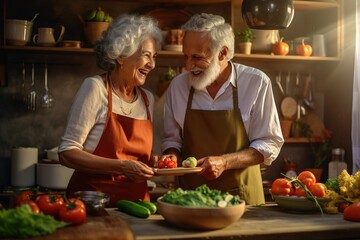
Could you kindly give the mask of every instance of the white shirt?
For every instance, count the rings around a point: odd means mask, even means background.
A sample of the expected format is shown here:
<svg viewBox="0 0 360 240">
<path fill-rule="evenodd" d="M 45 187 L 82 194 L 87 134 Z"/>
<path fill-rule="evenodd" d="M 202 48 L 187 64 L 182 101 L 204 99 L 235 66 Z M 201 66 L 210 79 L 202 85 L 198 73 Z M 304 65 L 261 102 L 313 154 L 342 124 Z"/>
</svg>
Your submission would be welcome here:
<svg viewBox="0 0 360 240">
<path fill-rule="evenodd" d="M 102 135 L 108 112 L 108 94 L 106 86 L 101 77 L 97 75 L 85 79 L 76 95 L 68 117 L 67 125 L 59 147 L 59 152 L 76 148 L 84 150 L 91 153 L 95 150 Z M 138 119 L 147 119 L 147 113 L 145 104 L 139 91 L 138 90 L 136 102 L 131 103 L 127 103 L 117 96 L 113 90 L 112 97 L 112 112 L 117 114 L 124 115 L 121 109 L 121 104 L 126 109 L 132 109 L 131 113 L 126 116 Z M 142 88 L 145 92 L 149 101 L 149 108 L 151 116 L 153 119 L 154 101 L 154 97 L 151 92 Z"/>
<path fill-rule="evenodd" d="M 245 128 L 250 141 L 250 146 L 256 149 L 264 155 L 264 164 L 269 165 L 276 159 L 280 151 L 284 141 L 282 134 L 277 110 L 272 90 L 271 81 L 267 75 L 260 70 L 240 64 L 234 63 L 230 77 L 221 87 L 214 99 L 208 94 L 207 89 L 201 90 L 195 90 L 192 103 L 192 109 L 209 110 L 224 110 L 233 109 L 232 85 L 237 86 L 238 94 L 238 102 Z M 165 107 L 164 130 L 164 139 L 162 145 L 163 151 L 169 148 L 175 148 L 181 151 L 183 140 L 183 128 L 185 115 L 189 93 L 191 87 L 188 80 L 188 73 L 184 72 L 173 79 L 167 93 Z"/>
</svg>

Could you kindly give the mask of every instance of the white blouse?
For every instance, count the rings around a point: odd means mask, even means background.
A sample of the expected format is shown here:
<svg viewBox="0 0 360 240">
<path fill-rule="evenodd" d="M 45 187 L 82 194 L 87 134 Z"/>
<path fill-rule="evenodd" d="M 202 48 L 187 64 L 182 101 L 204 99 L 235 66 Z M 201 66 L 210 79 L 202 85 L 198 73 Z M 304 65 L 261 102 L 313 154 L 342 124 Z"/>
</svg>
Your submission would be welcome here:
<svg viewBox="0 0 360 240">
<path fill-rule="evenodd" d="M 86 78 L 82 84 L 75 97 L 71 107 L 64 135 L 62 136 L 59 148 L 59 152 L 77 148 L 91 153 L 95 150 L 102 135 L 108 112 L 108 94 L 106 86 L 99 74 L 95 76 Z M 140 119 L 147 119 L 147 113 L 145 103 L 138 89 L 137 98 L 133 103 L 127 103 L 117 96 L 113 90 L 112 97 L 112 112 L 117 114 L 124 115 L 121 109 L 121 105 L 126 111 L 131 109 L 131 113 L 124 116 Z M 153 118 L 154 104 L 154 97 L 151 92 L 143 88 L 142 88 L 148 97 L 149 103 L 149 107 L 151 118 Z"/>
<path fill-rule="evenodd" d="M 245 128 L 247 132 L 250 142 L 250 146 L 256 149 L 264 155 L 264 164 L 269 165 L 276 159 L 280 151 L 284 141 L 282 134 L 277 110 L 269 77 L 260 70 L 240 64 L 234 63 L 230 77 L 222 86 L 214 99 L 208 94 L 207 90 L 195 91 L 192 103 L 192 109 L 211 110 L 224 110 L 233 109 L 232 85 L 237 86 L 238 94 L 238 102 Z M 161 147 L 163 151 L 169 148 L 181 149 L 182 145 L 183 127 L 190 87 L 188 80 L 188 73 L 184 72 L 173 79 L 167 93 L 167 97 L 165 105 L 164 132 L 164 139 Z"/>
</svg>

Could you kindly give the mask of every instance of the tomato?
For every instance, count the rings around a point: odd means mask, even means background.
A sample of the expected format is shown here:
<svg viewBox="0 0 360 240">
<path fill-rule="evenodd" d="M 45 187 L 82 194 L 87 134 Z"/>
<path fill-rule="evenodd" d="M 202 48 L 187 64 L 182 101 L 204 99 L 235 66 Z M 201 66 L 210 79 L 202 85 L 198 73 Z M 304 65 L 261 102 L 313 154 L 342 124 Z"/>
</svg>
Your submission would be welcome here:
<svg viewBox="0 0 360 240">
<path fill-rule="evenodd" d="M 312 52 L 312 48 L 311 46 L 304 43 L 304 39 L 303 39 L 301 44 L 296 47 L 296 52 L 298 55 L 305 56 L 311 56 Z"/>
<path fill-rule="evenodd" d="M 59 211 L 59 207 L 64 204 L 64 201 L 61 195 L 45 194 L 47 195 L 41 195 L 37 201 L 39 207 L 41 211 L 45 214 L 51 215 L 56 217 L 57 216 Z"/>
<path fill-rule="evenodd" d="M 354 203 L 345 208 L 344 213 L 343 215 L 345 220 L 352 221 L 360 221 L 360 202 L 355 202 L 357 203 Z"/>
<path fill-rule="evenodd" d="M 40 211 L 39 207 L 35 201 L 28 199 L 30 200 L 26 200 L 19 205 L 24 204 L 26 204 L 30 206 L 32 211 L 35 213 L 39 213 Z"/>
<path fill-rule="evenodd" d="M 297 179 L 304 184 L 308 188 L 312 185 L 316 183 L 316 178 L 314 174 L 312 172 L 308 171 L 303 171 L 298 175 Z"/>
<path fill-rule="evenodd" d="M 313 184 L 313 185 L 309 187 L 309 191 L 316 197 L 320 197 L 321 198 L 326 196 L 326 186 L 325 188 L 324 184 L 320 183 L 317 183 Z"/>
<path fill-rule="evenodd" d="M 165 162 L 163 161 L 158 161 L 157 166 L 159 168 L 165 168 Z"/>
<path fill-rule="evenodd" d="M 302 197 L 307 197 L 307 195 L 305 191 L 302 187 L 298 187 L 298 189 L 297 187 L 294 193 L 295 196 Z"/>
<path fill-rule="evenodd" d="M 158 161 L 157 166 L 159 168 L 176 168 L 177 166 L 177 162 L 171 158 L 169 157 L 167 157 L 162 160 Z"/>
<path fill-rule="evenodd" d="M 271 193 L 275 195 L 290 195 L 290 196 L 294 194 L 294 190 L 293 186 L 290 181 L 284 178 L 277 178 L 272 184 Z"/>
<path fill-rule="evenodd" d="M 16 206 L 20 206 L 23 203 L 28 202 L 26 201 L 31 200 L 31 198 L 35 193 L 31 190 L 27 190 L 23 191 L 16 196 L 16 201 L 15 199 L 16 203 L 15 201 Z"/>
<path fill-rule="evenodd" d="M 273 44 L 272 49 L 273 53 L 277 55 L 287 55 L 289 52 L 289 45 L 285 42 L 283 42 L 283 38 L 281 38 L 279 42 Z"/>
<path fill-rule="evenodd" d="M 74 225 L 82 224 L 85 221 L 86 217 L 86 209 L 84 204 L 81 200 L 74 198 L 70 198 L 70 199 L 59 207 L 59 216 L 60 220 L 71 223 Z"/>
</svg>

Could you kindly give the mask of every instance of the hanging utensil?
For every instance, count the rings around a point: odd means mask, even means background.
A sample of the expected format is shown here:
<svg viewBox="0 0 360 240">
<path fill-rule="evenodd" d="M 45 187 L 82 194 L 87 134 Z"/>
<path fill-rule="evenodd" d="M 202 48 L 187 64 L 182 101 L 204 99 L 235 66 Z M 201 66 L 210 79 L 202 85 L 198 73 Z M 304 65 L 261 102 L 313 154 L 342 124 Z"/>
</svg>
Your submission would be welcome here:
<svg viewBox="0 0 360 240">
<path fill-rule="evenodd" d="M 43 93 L 41 97 L 41 106 L 44 108 L 48 108 L 52 107 L 53 103 L 53 98 L 49 91 L 48 86 L 48 73 L 47 64 L 45 64 L 44 69 L 44 88 Z"/>
<path fill-rule="evenodd" d="M 313 98 L 312 87 L 312 76 L 310 72 L 309 74 L 306 78 L 304 83 L 304 87 L 303 100 L 306 106 L 310 108 L 310 109 L 314 109 L 315 107 L 315 102 Z"/>
<path fill-rule="evenodd" d="M 38 17 L 39 13 L 36 13 L 32 19 L 29 21 L 32 22 Z"/>
<path fill-rule="evenodd" d="M 291 72 L 287 72 L 289 73 L 286 75 L 285 85 L 286 83 L 285 87 L 285 91 L 286 95 L 290 95 L 290 84 Z"/>
<path fill-rule="evenodd" d="M 22 78 L 21 89 L 22 99 L 25 104 L 26 102 L 27 95 L 26 90 L 25 82 L 26 76 L 26 72 L 25 65 L 23 62 L 22 67 Z"/>
<path fill-rule="evenodd" d="M 27 95 L 27 109 L 30 111 L 36 111 L 37 104 L 37 95 L 35 85 L 35 69 L 34 64 L 32 64 L 31 77 L 31 85 L 29 89 L 29 91 Z"/>
<path fill-rule="evenodd" d="M 283 95 L 284 96 L 285 96 L 285 92 L 281 84 L 281 73 L 280 71 L 276 77 L 275 76 L 276 80 L 276 83 L 278 86 L 280 90 Z"/>
</svg>

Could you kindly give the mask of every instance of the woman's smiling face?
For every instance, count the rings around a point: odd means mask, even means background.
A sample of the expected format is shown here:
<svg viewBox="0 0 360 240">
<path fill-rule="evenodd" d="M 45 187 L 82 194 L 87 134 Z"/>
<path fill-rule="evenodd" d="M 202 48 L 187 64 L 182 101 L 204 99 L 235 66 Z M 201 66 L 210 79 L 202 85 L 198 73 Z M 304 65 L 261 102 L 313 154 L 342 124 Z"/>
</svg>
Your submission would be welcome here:
<svg viewBox="0 0 360 240">
<path fill-rule="evenodd" d="M 137 51 L 132 55 L 126 58 L 122 58 L 122 71 L 128 82 L 128 84 L 132 84 L 135 86 L 140 86 L 144 84 L 146 79 L 149 72 L 155 68 L 156 62 L 156 55 L 157 57 L 156 49 L 156 45 L 155 41 L 152 37 L 148 37 L 150 38 L 145 39 Z"/>
</svg>

